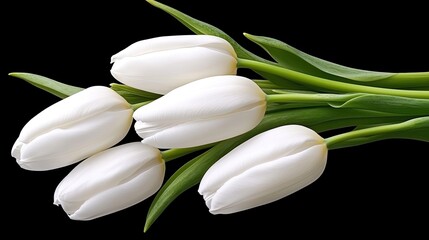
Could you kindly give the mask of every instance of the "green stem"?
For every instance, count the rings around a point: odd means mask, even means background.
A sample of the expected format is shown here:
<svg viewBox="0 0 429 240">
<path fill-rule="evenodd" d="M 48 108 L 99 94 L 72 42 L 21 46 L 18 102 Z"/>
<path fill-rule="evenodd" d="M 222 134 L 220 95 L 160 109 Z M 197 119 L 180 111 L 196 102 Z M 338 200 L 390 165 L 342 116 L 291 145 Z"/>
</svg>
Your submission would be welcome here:
<svg viewBox="0 0 429 240">
<path fill-rule="evenodd" d="M 391 76 L 387 78 L 375 81 L 373 82 L 378 85 L 384 84 L 385 85 L 393 86 L 396 88 L 410 88 L 411 86 L 414 88 L 424 88 L 429 87 L 429 72 L 411 72 L 407 73 L 398 73 Z"/>
<path fill-rule="evenodd" d="M 394 89 L 385 88 L 368 86 L 348 83 L 335 81 L 314 76 L 295 71 L 267 63 L 260 62 L 252 60 L 244 59 L 238 59 L 237 67 L 242 68 L 247 68 L 252 70 L 265 72 L 279 76 L 289 80 L 293 82 L 320 88 L 323 89 L 338 92 L 360 92 L 367 93 L 391 95 L 407 97 L 418 98 L 429 98 L 429 91 L 410 90 Z"/>
<path fill-rule="evenodd" d="M 349 147 L 352 146 L 343 143 L 351 140 L 352 143 L 354 141 L 359 144 L 354 144 L 354 146 L 364 144 L 368 142 L 372 142 L 374 137 L 391 134 L 391 133 L 405 131 L 412 129 L 414 130 L 420 127 L 428 127 L 429 123 L 429 117 L 428 116 L 424 117 L 421 117 L 398 123 L 383 125 L 362 129 L 352 131 L 336 135 L 325 139 L 328 149 L 335 149 L 340 148 L 341 145 Z M 359 141 L 355 141 L 356 139 L 360 139 Z M 369 139 L 366 142 L 365 139 Z"/>
<path fill-rule="evenodd" d="M 211 147 L 215 145 L 215 143 L 211 144 L 200 146 L 188 148 L 177 148 L 165 150 L 161 152 L 163 158 L 165 162 L 167 162 L 181 157 L 197 151 L 206 149 Z"/>
<path fill-rule="evenodd" d="M 292 93 L 288 93 L 286 94 L 272 94 L 266 95 L 266 98 L 267 102 L 275 103 L 287 103 L 296 102 L 305 103 L 315 103 L 344 102 L 356 97 L 360 95 L 359 93 L 355 94 L 314 94 Z"/>
</svg>

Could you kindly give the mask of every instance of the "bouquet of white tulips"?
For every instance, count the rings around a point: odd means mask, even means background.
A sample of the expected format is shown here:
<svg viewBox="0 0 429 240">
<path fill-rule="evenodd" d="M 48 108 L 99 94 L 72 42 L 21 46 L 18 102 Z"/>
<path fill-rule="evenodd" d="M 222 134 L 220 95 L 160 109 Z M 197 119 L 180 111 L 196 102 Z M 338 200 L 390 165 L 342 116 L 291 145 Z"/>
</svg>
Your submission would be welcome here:
<svg viewBox="0 0 429 240">
<path fill-rule="evenodd" d="M 74 168 L 59 184 L 54 194 L 54 204 L 60 205 L 72 220 L 90 220 L 125 209 L 155 195 L 147 216 L 143 231 L 147 231 L 167 206 L 182 193 L 196 185 L 211 214 L 229 214 L 257 207 L 283 198 L 309 185 L 321 176 L 327 163 L 328 151 L 367 144 L 376 141 L 399 138 L 429 142 L 429 72 L 413 72 L 401 73 L 379 72 L 351 68 L 314 57 L 273 38 L 244 34 L 247 38 L 264 49 L 273 59 L 262 58 L 247 50 L 221 30 L 156 1 L 148 0 L 150 4 L 168 13 L 192 30 L 195 34 L 174 36 L 160 36 L 133 43 L 112 57 L 111 75 L 118 82 L 107 86 L 94 86 L 84 89 L 31 73 L 15 72 L 10 75 L 24 80 L 62 99 L 38 114 L 25 125 L 12 148 L 11 154 L 23 169 L 38 171 L 50 170 L 76 164 Z M 165 173 L 169 161 L 196 153 L 200 154 L 188 161 L 167 179 Z M 142 141 L 117 145 L 130 131 L 131 126 Z M 261 78 L 255 79 L 236 74 L 240 68 L 253 70 Z M 323 135 L 330 130 L 345 131 L 329 136 Z"/>
</svg>

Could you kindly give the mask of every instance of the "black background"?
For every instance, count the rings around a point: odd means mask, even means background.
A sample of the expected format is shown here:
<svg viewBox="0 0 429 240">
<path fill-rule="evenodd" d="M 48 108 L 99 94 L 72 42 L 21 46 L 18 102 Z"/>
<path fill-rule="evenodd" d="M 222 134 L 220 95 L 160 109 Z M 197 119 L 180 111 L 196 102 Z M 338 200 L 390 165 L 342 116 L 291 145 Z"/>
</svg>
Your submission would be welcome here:
<svg viewBox="0 0 429 240">
<path fill-rule="evenodd" d="M 45 172 L 34 172 L 21 169 L 10 155 L 10 150 L 21 129 L 30 118 L 59 99 L 20 80 L 7 76 L 7 73 L 20 71 L 40 74 L 68 84 L 84 87 L 108 84 L 115 81 L 110 74 L 110 56 L 136 41 L 159 36 L 192 33 L 169 15 L 145 2 L 134 3 L 123 1 L 94 6 L 73 1 L 46 5 L 36 2 L 30 4 L 10 3 L 2 8 L 2 52 L 1 61 L 2 143 L 1 175 L 2 179 L 2 233 L 20 237 L 69 237 L 87 236 L 108 237 L 119 236 L 123 239 L 149 239 L 225 237 L 294 239 L 314 235 L 322 237 L 393 236 L 404 234 L 409 237 L 427 235 L 427 172 L 425 167 L 428 159 L 427 143 L 408 140 L 388 140 L 352 148 L 330 151 L 327 168 L 321 178 L 306 188 L 277 202 L 247 211 L 229 215 L 211 215 L 195 187 L 184 193 L 171 204 L 146 234 L 142 233 L 146 214 L 152 198 L 130 208 L 93 221 L 83 222 L 69 220 L 61 208 L 53 205 L 53 193 L 58 183 L 71 170 L 72 166 Z M 242 36 L 243 32 L 274 37 L 312 55 L 348 66 L 372 70 L 399 72 L 429 71 L 427 25 L 427 17 L 423 13 L 424 7 L 416 5 L 395 5 L 379 7 L 352 3 L 315 5 L 305 1 L 298 4 L 273 0 L 257 1 L 165 1 L 162 2 L 196 18 L 217 26 L 254 53 L 267 57 L 263 51 Z M 168 163 L 167 177 L 189 159 L 185 158 Z M 139 140 L 132 130 L 124 142 Z M 239 74 L 253 74 L 240 69 Z"/>
</svg>

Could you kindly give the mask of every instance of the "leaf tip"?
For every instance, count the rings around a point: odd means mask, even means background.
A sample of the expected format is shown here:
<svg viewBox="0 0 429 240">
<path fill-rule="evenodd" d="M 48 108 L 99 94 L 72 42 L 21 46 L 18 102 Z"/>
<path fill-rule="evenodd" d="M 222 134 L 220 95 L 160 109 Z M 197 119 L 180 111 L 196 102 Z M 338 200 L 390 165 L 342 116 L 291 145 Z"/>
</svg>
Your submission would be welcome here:
<svg viewBox="0 0 429 240">
<path fill-rule="evenodd" d="M 17 72 L 11 72 L 7 74 L 9 75 L 8 76 L 16 77 L 16 76 L 20 74 Z"/>
<path fill-rule="evenodd" d="M 31 74 L 23 72 L 11 72 L 7 74 L 9 75 L 8 76 L 19 78 L 24 79 L 25 76 L 31 75 Z"/>
<path fill-rule="evenodd" d="M 152 5 L 155 5 L 157 3 L 156 0 L 147 0 L 145 1 Z"/>
<path fill-rule="evenodd" d="M 254 35 L 244 32 L 243 34 L 246 38 L 250 39 L 254 38 Z"/>
<path fill-rule="evenodd" d="M 8 76 L 19 78 L 27 81 L 28 78 L 35 77 L 35 76 L 38 77 L 42 77 L 42 76 L 26 72 L 12 72 L 8 73 Z"/>
<path fill-rule="evenodd" d="M 151 225 L 151 222 L 146 221 L 145 226 L 144 224 L 143 232 L 146 233 L 149 229 Z"/>
</svg>

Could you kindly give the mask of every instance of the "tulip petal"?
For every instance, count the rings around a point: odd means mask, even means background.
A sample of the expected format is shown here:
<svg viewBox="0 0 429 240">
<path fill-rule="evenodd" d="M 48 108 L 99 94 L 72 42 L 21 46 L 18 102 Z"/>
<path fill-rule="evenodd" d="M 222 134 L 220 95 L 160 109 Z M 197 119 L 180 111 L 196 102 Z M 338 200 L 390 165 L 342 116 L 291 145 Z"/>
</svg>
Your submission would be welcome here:
<svg viewBox="0 0 429 240">
<path fill-rule="evenodd" d="M 120 96 L 108 87 L 98 86 L 94 86 L 81 91 L 56 103 L 42 111 L 28 122 L 24 127 L 12 148 L 11 155 L 16 158 L 17 162 L 22 168 L 30 170 L 48 170 L 69 165 L 81 160 L 97 152 L 112 146 L 121 140 L 128 132 L 132 122 L 132 110 L 129 104 Z"/>
<path fill-rule="evenodd" d="M 158 165 L 161 161 L 151 160 L 155 155 L 157 160 L 161 158 L 158 150 L 138 142 L 124 144 L 101 152 L 92 156 L 75 167 L 61 183 L 67 186 L 67 191 L 62 193 L 62 197 L 66 198 L 72 202 L 84 200 L 93 195 L 104 190 L 110 186 L 115 185 L 131 176 L 133 172 L 149 169 L 154 165 Z"/>
<path fill-rule="evenodd" d="M 327 159 L 327 147 L 324 139 L 311 129 L 298 125 L 288 125 L 269 130 L 257 135 L 238 146 L 211 166 L 202 178 L 198 191 L 204 198 L 211 213 L 216 214 L 225 214 L 237 212 L 269 203 L 277 200 L 295 192 L 316 180 L 323 173 Z"/>
<path fill-rule="evenodd" d="M 197 47 L 191 48 L 183 48 L 149 53 L 133 57 L 125 57 L 114 63 L 111 69 L 111 73 L 116 79 L 124 84 L 147 91 L 161 94 L 165 94 L 174 89 L 185 84 L 199 79 L 217 75 L 232 74 L 236 74 L 236 58 L 224 52 L 207 48 Z"/>
<path fill-rule="evenodd" d="M 45 133 L 33 139 L 28 143 L 17 142 L 12 154 L 17 160 L 17 162 L 22 168 L 32 170 L 48 170 L 65 166 L 81 160 L 95 153 L 105 149 L 117 143 L 125 137 L 131 125 L 132 121 L 131 109 L 113 112 L 104 112 L 94 117 L 77 122 L 70 123 L 69 126 L 64 125 L 62 128 L 58 128 Z M 17 146 L 21 145 L 19 152 Z"/>
<path fill-rule="evenodd" d="M 172 91 L 166 95 L 136 110 L 133 116 L 136 121 L 147 122 L 165 122 L 186 121 L 196 119 L 210 118 L 212 116 L 216 116 L 225 115 L 242 110 L 246 110 L 257 105 L 265 105 L 265 95 L 261 89 L 251 80 L 241 76 L 225 75 L 206 78 L 185 85 Z"/>
<path fill-rule="evenodd" d="M 136 121 L 135 128 L 138 135 L 143 138 L 143 142 L 159 148 L 177 148 L 198 146 L 230 138 L 239 135 L 252 129 L 261 121 L 265 113 L 266 108 L 265 93 L 252 81 L 244 77 L 228 75 L 222 75 L 203 79 L 187 84 L 172 91 L 166 95 L 136 110 L 133 115 Z"/>
<path fill-rule="evenodd" d="M 227 54 L 236 57 L 235 51 L 231 45 L 227 41 L 222 38 L 214 36 L 208 35 L 177 35 L 175 36 L 165 36 L 142 40 L 134 43 L 129 46 L 123 50 L 112 56 L 111 63 L 115 62 L 120 59 L 127 57 L 134 57 L 149 53 L 172 50 L 181 48 L 202 47 L 223 51 Z"/>
<path fill-rule="evenodd" d="M 21 132 L 18 140 L 25 143 L 29 143 L 32 139 L 45 133 L 77 121 L 82 121 L 83 119 L 90 118 L 106 111 L 112 111 L 130 109 L 130 105 L 120 96 L 108 87 L 100 86 L 93 86 L 64 99 L 50 106 L 31 119 L 24 127 Z"/>
<path fill-rule="evenodd" d="M 54 194 L 54 204 L 61 205 L 65 212 L 70 215 L 70 219 L 83 220 L 88 220 L 109 214 L 118 211 L 142 201 L 157 191 L 160 187 L 164 178 L 165 164 L 158 149 L 149 146 L 138 142 L 134 142 L 118 146 L 104 151 L 89 158 L 78 165 L 68 174 L 58 186 Z"/>
<path fill-rule="evenodd" d="M 296 154 L 314 145 L 324 144 L 324 139 L 320 137 L 317 133 L 308 128 L 296 125 L 287 125 L 264 132 L 250 139 L 227 154 L 213 165 L 210 168 L 206 173 L 200 184 L 199 191 L 202 194 L 213 193 L 222 186 L 225 182 L 247 170 L 274 159 L 280 159 L 286 156 Z"/>
<path fill-rule="evenodd" d="M 102 192 L 96 195 L 83 203 L 81 207 L 75 212 L 68 217 L 74 220 L 90 220 L 116 212 L 136 204 L 146 199 L 154 194 L 162 186 L 162 181 L 157 181 L 160 177 L 164 178 L 165 166 L 160 164 L 149 169 L 127 182 Z"/>
<path fill-rule="evenodd" d="M 303 188 L 313 182 L 320 177 L 324 170 L 326 164 L 327 154 L 325 145 L 317 145 L 298 153 L 279 159 L 261 164 L 242 173 L 228 180 L 212 197 L 209 207 L 211 214 L 227 214 L 245 210 L 266 204 L 277 200 L 287 196 Z"/>
<path fill-rule="evenodd" d="M 136 123 L 136 131 L 139 136 L 144 138 L 141 142 L 159 148 L 184 148 L 207 144 L 219 141 L 242 134 L 257 126 L 264 116 L 265 106 L 257 106 L 245 111 L 234 112 L 226 116 L 219 116 L 208 119 L 195 120 L 177 124 L 162 128 L 157 129 L 149 128 L 153 131 L 146 132 L 146 128 L 140 128 L 139 122 Z M 242 120 L 246 118 L 246 122 Z"/>
</svg>

